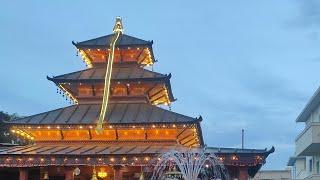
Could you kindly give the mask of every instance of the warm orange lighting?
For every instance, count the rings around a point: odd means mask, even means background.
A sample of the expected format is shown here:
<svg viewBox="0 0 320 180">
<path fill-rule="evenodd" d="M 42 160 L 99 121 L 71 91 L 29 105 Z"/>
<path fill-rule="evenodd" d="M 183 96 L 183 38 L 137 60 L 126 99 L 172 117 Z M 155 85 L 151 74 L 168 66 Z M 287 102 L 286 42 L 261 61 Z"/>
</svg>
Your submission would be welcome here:
<svg viewBox="0 0 320 180">
<path fill-rule="evenodd" d="M 238 157 L 235 155 L 230 158 L 233 160 L 238 160 Z"/>
<path fill-rule="evenodd" d="M 122 161 L 126 161 L 127 160 L 125 156 L 124 158 L 123 156 Z"/>
<path fill-rule="evenodd" d="M 99 171 L 98 173 L 98 177 L 103 178 L 107 177 L 108 176 L 107 172 L 103 171 Z"/>
</svg>

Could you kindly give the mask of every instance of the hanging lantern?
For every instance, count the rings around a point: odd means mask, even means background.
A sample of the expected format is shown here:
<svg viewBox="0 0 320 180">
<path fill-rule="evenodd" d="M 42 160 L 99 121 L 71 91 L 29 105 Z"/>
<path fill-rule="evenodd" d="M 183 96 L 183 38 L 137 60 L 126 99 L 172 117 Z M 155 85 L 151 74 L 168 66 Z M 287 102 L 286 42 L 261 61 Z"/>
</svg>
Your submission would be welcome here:
<svg viewBox="0 0 320 180">
<path fill-rule="evenodd" d="M 139 180 L 145 180 L 144 175 L 144 173 L 142 171 L 141 174 L 139 178 Z"/>
<path fill-rule="evenodd" d="M 43 180 L 44 179 L 45 180 L 49 180 L 48 172 L 46 171 L 44 174 Z"/>
<path fill-rule="evenodd" d="M 76 167 L 73 172 L 73 174 L 77 176 L 80 175 L 80 171 L 81 172 L 79 168 L 77 167 Z"/>
<path fill-rule="evenodd" d="M 98 177 L 103 178 L 104 178 L 108 176 L 107 172 L 105 172 L 105 171 L 102 167 L 98 173 Z"/>
<path fill-rule="evenodd" d="M 93 172 L 91 180 L 98 180 L 97 175 L 96 177 L 96 172 L 95 167 L 94 165 Z"/>
</svg>

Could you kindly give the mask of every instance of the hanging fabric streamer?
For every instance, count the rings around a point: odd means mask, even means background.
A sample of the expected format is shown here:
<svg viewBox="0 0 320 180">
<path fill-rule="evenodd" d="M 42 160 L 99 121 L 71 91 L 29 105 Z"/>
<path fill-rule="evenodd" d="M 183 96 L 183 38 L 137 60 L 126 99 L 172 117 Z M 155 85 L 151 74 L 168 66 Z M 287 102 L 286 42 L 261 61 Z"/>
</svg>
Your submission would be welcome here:
<svg viewBox="0 0 320 180">
<path fill-rule="evenodd" d="M 114 34 L 112 39 L 111 40 L 110 44 L 110 48 L 108 56 L 108 60 L 107 64 L 105 77 L 104 88 L 102 104 L 100 113 L 96 128 L 96 132 L 99 133 L 101 133 L 103 129 L 103 124 L 105 117 L 107 109 L 108 102 L 109 98 L 110 86 L 112 72 L 113 62 L 114 60 L 115 46 L 120 36 L 123 32 L 123 28 L 121 18 L 117 16 L 115 25 L 113 29 Z"/>
</svg>

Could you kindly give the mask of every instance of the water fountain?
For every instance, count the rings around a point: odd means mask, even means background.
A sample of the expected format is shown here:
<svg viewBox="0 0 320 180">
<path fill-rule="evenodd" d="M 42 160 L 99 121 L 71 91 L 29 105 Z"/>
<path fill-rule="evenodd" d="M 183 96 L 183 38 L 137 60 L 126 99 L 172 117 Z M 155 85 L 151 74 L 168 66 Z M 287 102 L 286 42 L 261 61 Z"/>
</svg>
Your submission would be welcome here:
<svg viewBox="0 0 320 180">
<path fill-rule="evenodd" d="M 194 149 L 183 149 L 178 151 L 174 150 L 165 153 L 158 157 L 157 162 L 154 168 L 153 174 L 151 179 L 154 180 L 196 180 L 200 179 L 207 180 L 230 180 L 227 172 L 223 165 L 217 157 L 213 153 L 209 153 L 205 152 L 205 148 L 200 149 L 199 147 Z"/>
</svg>

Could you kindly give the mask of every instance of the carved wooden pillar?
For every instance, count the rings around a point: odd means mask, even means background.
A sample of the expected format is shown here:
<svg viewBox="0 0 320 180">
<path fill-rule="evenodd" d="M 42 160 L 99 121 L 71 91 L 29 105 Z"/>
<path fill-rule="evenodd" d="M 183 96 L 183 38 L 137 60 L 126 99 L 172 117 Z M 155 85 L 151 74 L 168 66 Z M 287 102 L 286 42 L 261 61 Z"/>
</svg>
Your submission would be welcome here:
<svg viewBox="0 0 320 180">
<path fill-rule="evenodd" d="M 113 166 L 114 174 L 114 180 L 122 180 L 122 175 L 121 166 Z"/>
<path fill-rule="evenodd" d="M 73 180 L 74 179 L 73 168 L 67 167 L 65 169 L 65 180 Z"/>
<path fill-rule="evenodd" d="M 239 180 L 248 180 L 248 176 L 249 178 L 248 173 L 248 167 L 244 166 L 240 166 L 239 169 Z"/>
<path fill-rule="evenodd" d="M 28 169 L 26 168 L 20 168 L 19 171 L 19 180 L 28 180 Z"/>
</svg>

